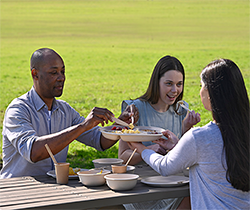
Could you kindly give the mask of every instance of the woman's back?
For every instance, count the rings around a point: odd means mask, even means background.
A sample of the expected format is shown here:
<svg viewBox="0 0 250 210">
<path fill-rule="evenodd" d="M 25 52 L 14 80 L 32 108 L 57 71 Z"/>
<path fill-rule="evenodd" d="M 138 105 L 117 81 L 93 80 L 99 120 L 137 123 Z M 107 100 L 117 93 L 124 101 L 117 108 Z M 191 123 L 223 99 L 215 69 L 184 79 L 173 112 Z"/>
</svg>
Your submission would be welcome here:
<svg viewBox="0 0 250 210">
<path fill-rule="evenodd" d="M 220 130 L 216 124 L 212 122 L 203 127 L 193 129 L 183 136 L 182 141 L 187 141 L 185 147 L 186 152 L 183 158 L 188 157 L 188 154 L 192 154 L 192 158 L 189 157 L 189 161 L 195 161 L 190 169 L 189 175 L 190 179 L 191 204 L 193 209 L 202 209 L 200 208 L 209 209 L 249 209 L 250 205 L 250 192 L 245 192 L 233 188 L 226 178 L 226 171 L 227 167 L 226 163 L 225 154 L 223 151 L 223 141 Z M 193 142 L 190 141 L 192 135 Z"/>
</svg>

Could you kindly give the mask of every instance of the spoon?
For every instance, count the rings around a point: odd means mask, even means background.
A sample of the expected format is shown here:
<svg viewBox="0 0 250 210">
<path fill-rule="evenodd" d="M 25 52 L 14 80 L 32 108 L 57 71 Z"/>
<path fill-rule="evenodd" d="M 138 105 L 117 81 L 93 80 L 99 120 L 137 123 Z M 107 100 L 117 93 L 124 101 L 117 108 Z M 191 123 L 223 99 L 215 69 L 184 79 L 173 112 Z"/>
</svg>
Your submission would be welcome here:
<svg viewBox="0 0 250 210">
<path fill-rule="evenodd" d="M 131 122 L 132 126 L 134 123 L 134 116 L 132 115 L 131 118 L 132 121 Z M 132 112 L 132 106 L 130 106 L 130 110 L 132 114 Z"/>
<path fill-rule="evenodd" d="M 47 144 L 45 144 L 45 146 L 48 152 L 54 163 L 54 164 L 58 164 L 52 152 Z"/>
<path fill-rule="evenodd" d="M 137 149 L 136 147 L 133 152 L 125 165 L 126 166 L 127 166 L 133 156 Z"/>
</svg>

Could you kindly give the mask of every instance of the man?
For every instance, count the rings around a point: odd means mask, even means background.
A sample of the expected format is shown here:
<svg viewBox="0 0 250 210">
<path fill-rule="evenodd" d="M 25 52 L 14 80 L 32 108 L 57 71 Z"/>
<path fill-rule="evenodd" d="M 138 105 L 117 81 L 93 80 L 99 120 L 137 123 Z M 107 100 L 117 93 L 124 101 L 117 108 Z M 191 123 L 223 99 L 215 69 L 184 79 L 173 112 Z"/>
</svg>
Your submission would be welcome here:
<svg viewBox="0 0 250 210">
<path fill-rule="evenodd" d="M 55 99 L 55 97 L 59 97 L 62 95 L 65 79 L 65 68 L 63 60 L 53 49 L 43 48 L 35 51 L 32 56 L 30 63 L 31 73 L 33 80 L 33 86 L 30 91 L 20 97 L 13 100 L 6 110 L 3 126 L 3 167 L 0 174 L 0 178 L 7 178 L 28 175 L 42 175 L 53 168 L 54 166 L 44 145 L 48 144 L 58 162 L 65 162 L 68 150 L 68 145 L 75 139 L 87 145 L 95 148 L 101 152 L 117 142 L 104 138 L 96 126 L 100 123 L 103 125 L 112 119 L 113 113 L 106 109 L 94 107 L 86 118 L 79 115 L 69 104 L 64 101 Z"/>
</svg>

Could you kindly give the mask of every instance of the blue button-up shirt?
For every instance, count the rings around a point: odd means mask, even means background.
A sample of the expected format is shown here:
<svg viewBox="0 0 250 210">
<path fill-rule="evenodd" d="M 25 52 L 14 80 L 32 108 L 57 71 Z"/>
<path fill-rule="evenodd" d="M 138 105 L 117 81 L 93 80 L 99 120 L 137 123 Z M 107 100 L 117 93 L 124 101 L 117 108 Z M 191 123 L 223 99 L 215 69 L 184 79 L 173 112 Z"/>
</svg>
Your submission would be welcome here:
<svg viewBox="0 0 250 210">
<path fill-rule="evenodd" d="M 31 90 L 22 96 L 13 100 L 6 110 L 3 126 L 3 167 L 0 174 L 0 178 L 7 178 L 28 175 L 44 175 L 49 170 L 53 169 L 53 165 L 51 159 L 49 158 L 42 160 L 36 163 L 32 162 L 30 158 L 32 145 L 33 143 L 38 137 L 58 132 L 69 127 L 83 122 L 85 119 L 67 103 L 61 100 L 54 100 L 51 112 L 50 114 L 47 106 L 36 92 L 33 86 Z M 100 151 L 102 151 L 100 140 L 101 133 L 98 126 L 80 135 L 77 140 Z M 54 156 L 58 162 L 65 162 L 67 157 L 68 146 Z"/>
</svg>

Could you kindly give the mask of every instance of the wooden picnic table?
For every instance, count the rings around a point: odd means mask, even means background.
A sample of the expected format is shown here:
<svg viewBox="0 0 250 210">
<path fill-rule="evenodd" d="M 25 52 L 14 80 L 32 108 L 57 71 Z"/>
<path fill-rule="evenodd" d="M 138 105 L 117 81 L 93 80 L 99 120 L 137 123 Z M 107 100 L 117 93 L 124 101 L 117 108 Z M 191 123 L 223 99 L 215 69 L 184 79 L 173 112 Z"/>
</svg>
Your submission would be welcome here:
<svg viewBox="0 0 250 210">
<path fill-rule="evenodd" d="M 139 166 L 136 166 L 135 173 L 140 176 L 135 187 L 131 190 L 125 191 L 119 191 L 119 192 L 111 190 L 106 184 L 102 186 L 94 187 L 86 187 L 77 179 L 69 179 L 68 185 L 61 185 L 57 184 L 55 178 L 51 177 L 47 175 L 31 177 L 31 176 L 11 178 L 7 179 L 0 179 L 0 210 L 11 209 L 88 209 L 137 202 L 162 199 L 167 198 L 182 197 L 189 196 L 189 184 L 176 187 L 167 187 L 163 188 L 153 187 L 143 184 L 140 180 L 147 177 L 160 175 L 150 168 L 150 166 L 144 165 Z"/>
</svg>

